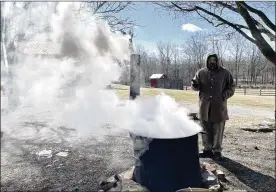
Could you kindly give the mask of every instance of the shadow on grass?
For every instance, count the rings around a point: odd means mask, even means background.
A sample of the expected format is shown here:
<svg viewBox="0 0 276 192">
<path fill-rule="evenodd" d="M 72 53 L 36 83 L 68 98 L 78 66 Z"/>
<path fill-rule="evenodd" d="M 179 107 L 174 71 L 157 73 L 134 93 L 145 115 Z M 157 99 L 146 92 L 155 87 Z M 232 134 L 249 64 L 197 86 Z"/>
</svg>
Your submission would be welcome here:
<svg viewBox="0 0 276 192">
<path fill-rule="evenodd" d="M 258 191 L 275 191 L 276 182 L 275 178 L 272 177 L 255 171 L 241 164 L 226 157 L 224 157 L 224 161 L 220 162 L 217 163 L 222 166 L 226 169 L 232 173 L 243 183 L 252 189 Z"/>
</svg>

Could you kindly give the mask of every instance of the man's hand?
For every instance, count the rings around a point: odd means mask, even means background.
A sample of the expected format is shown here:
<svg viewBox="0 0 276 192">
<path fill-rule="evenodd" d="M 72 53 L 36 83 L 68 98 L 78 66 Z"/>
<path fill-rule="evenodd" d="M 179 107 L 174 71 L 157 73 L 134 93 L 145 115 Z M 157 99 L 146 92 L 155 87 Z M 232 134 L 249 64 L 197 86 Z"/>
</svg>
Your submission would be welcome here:
<svg viewBox="0 0 276 192">
<path fill-rule="evenodd" d="M 194 78 L 191 79 L 191 85 L 192 89 L 196 91 L 200 91 L 200 82 L 199 71 L 195 74 Z"/>
<path fill-rule="evenodd" d="M 200 86 L 200 84 L 194 79 L 192 79 L 191 82 L 192 82 L 192 86 L 196 88 L 199 88 Z"/>
<path fill-rule="evenodd" d="M 193 84 L 199 84 L 196 82 L 197 81 L 193 79 L 191 80 Z"/>
</svg>

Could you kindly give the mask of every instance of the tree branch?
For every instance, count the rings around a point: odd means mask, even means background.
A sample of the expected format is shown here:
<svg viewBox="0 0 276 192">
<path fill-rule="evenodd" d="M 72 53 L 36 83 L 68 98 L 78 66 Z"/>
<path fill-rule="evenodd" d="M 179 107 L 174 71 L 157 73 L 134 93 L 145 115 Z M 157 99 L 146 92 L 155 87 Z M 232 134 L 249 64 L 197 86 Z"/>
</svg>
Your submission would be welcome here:
<svg viewBox="0 0 276 192">
<path fill-rule="evenodd" d="M 106 2 L 96 2 L 97 5 L 95 9 L 92 14 L 93 15 L 97 13 L 100 8 L 104 6 L 105 3 L 108 3 Z M 90 3 L 89 1 L 88 3 Z"/>
<path fill-rule="evenodd" d="M 79 8 L 78 12 L 82 11 L 86 11 L 91 12 L 91 13 L 97 20 L 101 19 L 106 20 L 111 28 L 112 31 L 121 30 L 131 29 L 135 25 L 134 21 L 132 21 L 128 18 L 120 18 L 116 15 L 128 7 L 131 3 L 132 2 L 117 2 L 97 1 L 89 1 L 91 2 L 86 2 Z"/>
<path fill-rule="evenodd" d="M 195 11 L 198 9 L 196 7 L 188 9 L 185 9 L 181 7 L 174 2 L 171 2 L 171 4 L 177 8 L 182 11 L 189 12 Z"/>
<path fill-rule="evenodd" d="M 206 10 L 201 7 L 197 6 L 195 6 L 195 8 L 204 12 L 214 17 L 220 21 L 232 27 L 233 28 L 245 37 L 246 39 L 255 44 L 255 40 L 252 38 L 251 38 L 244 32 L 238 27 L 234 24 L 230 22 L 215 14 Z"/>
<path fill-rule="evenodd" d="M 265 34 L 266 35 L 271 39 L 274 39 L 275 41 L 275 35 L 274 35 L 268 30 L 259 22 L 256 19 L 252 18 L 254 21 L 254 22 L 260 31 L 260 32 Z M 224 2 L 218 1 L 213 3 L 216 4 L 217 4 L 227 8 L 230 10 L 235 12 L 239 14 L 239 13 L 238 9 Z M 242 28 L 248 29 L 248 27 L 242 27 L 242 25 L 239 25 L 241 29 Z"/>
<path fill-rule="evenodd" d="M 260 32 L 257 28 L 254 21 L 247 10 L 243 5 L 244 5 L 243 2 L 236 2 L 239 12 L 244 19 L 247 24 L 250 31 L 252 35 L 256 40 L 254 44 L 256 44 L 264 56 L 269 60 L 275 65 L 276 65 L 276 53 L 266 41 L 263 37 Z"/>
<path fill-rule="evenodd" d="M 197 14 L 209 23 L 213 25 L 214 26 L 216 25 L 212 22 L 214 21 L 211 21 L 202 15 L 201 14 L 198 10 L 196 10 Z"/>
<path fill-rule="evenodd" d="M 267 26 L 275 32 L 276 32 L 276 25 L 271 22 L 263 12 L 252 7 L 247 4 L 243 1 L 241 1 L 240 4 L 241 5 L 246 9 L 253 13 L 257 14 L 263 21 Z"/>
<path fill-rule="evenodd" d="M 224 25 L 224 24 L 228 25 L 233 28 L 240 33 L 248 40 L 255 44 L 255 40 L 247 35 L 246 33 L 241 30 L 241 28 L 246 28 L 246 27 L 241 25 L 232 23 L 213 13 L 201 7 L 197 6 L 195 6 L 191 8 L 186 8 L 186 9 L 181 7 L 176 3 L 178 2 L 171 2 L 172 5 L 178 9 L 178 11 L 187 12 L 191 12 L 196 11 L 199 15 L 201 17 L 207 21 L 209 23 L 216 27 L 217 26 Z M 216 25 L 211 21 L 205 17 L 201 14 L 200 14 L 199 10 L 213 17 L 222 22 L 222 23 Z M 234 10 L 238 13 L 236 9 L 235 8 L 231 6 L 226 4 L 228 9 L 228 7 Z M 162 5 L 163 7 L 164 7 L 164 5 Z M 165 4 L 165 8 L 166 6 Z"/>
</svg>

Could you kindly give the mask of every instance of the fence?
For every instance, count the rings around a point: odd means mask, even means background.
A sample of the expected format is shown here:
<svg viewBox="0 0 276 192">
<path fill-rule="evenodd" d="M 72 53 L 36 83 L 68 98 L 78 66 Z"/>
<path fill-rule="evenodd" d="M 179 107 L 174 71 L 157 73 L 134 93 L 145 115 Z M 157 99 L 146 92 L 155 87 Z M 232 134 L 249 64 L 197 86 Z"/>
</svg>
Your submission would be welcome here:
<svg viewBox="0 0 276 192">
<path fill-rule="evenodd" d="M 275 96 L 275 89 L 258 89 L 242 88 L 238 88 L 235 90 L 235 94 L 251 95 L 267 96 Z"/>
<path fill-rule="evenodd" d="M 275 96 L 276 92 L 275 94 L 275 89 L 260 89 L 244 88 L 236 88 L 235 90 L 235 94 L 251 95 L 266 96 Z M 191 87 L 189 86 L 184 86 L 184 90 L 191 90 Z"/>
</svg>

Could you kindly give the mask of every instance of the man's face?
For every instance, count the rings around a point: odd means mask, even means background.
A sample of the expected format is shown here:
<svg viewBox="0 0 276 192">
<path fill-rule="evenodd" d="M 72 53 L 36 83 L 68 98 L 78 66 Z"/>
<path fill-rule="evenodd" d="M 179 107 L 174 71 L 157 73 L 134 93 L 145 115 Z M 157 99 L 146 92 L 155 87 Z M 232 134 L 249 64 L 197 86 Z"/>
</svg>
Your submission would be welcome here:
<svg viewBox="0 0 276 192">
<path fill-rule="evenodd" d="M 208 60 L 208 65 L 211 70 L 218 68 L 217 67 L 217 62 L 216 57 L 210 57 Z"/>
</svg>

